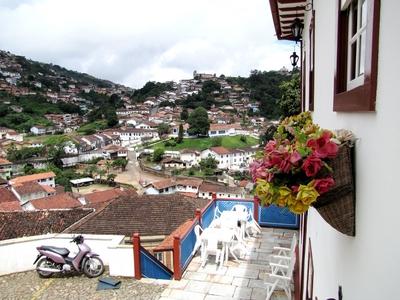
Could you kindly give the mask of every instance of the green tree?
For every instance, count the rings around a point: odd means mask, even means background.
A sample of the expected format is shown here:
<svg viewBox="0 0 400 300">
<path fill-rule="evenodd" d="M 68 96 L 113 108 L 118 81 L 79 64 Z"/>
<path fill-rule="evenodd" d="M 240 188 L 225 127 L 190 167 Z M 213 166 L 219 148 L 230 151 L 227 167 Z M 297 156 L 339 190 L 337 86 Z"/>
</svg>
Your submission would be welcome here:
<svg viewBox="0 0 400 300">
<path fill-rule="evenodd" d="M 115 167 L 120 167 L 122 171 L 125 171 L 126 167 L 128 163 L 128 160 L 124 158 L 116 158 L 118 159 L 114 160 L 112 165 Z"/>
<path fill-rule="evenodd" d="M 179 144 L 183 142 L 183 137 L 184 133 L 183 124 L 180 124 L 179 127 L 177 142 L 178 144 L 179 142 Z"/>
<path fill-rule="evenodd" d="M 202 107 L 198 107 L 189 115 L 188 122 L 190 126 L 189 130 L 188 128 L 188 133 L 191 135 L 207 135 L 210 125 L 208 117 L 207 110 Z"/>
<path fill-rule="evenodd" d="M 113 127 L 117 125 L 118 123 L 118 118 L 116 114 L 116 110 L 113 108 L 108 108 L 106 111 L 105 116 L 107 120 L 107 123 L 108 127 Z"/>
<path fill-rule="evenodd" d="M 158 125 L 157 130 L 160 137 L 163 135 L 168 134 L 169 134 L 170 130 L 170 125 L 166 123 L 160 123 L 162 124 Z"/>
<path fill-rule="evenodd" d="M 269 126 L 268 126 L 265 132 L 265 133 L 260 135 L 260 143 L 262 146 L 266 145 L 266 144 L 269 140 L 273 139 L 275 133 L 277 129 L 277 126 L 275 125 L 271 125 Z"/>
<path fill-rule="evenodd" d="M 208 95 L 212 94 L 215 90 L 216 91 L 220 92 L 221 88 L 221 86 L 218 82 L 210 80 L 208 80 L 204 82 L 202 86 L 202 92 Z"/>
<path fill-rule="evenodd" d="M 162 148 L 157 148 L 154 150 L 153 157 L 153 161 L 156 162 L 160 162 L 162 159 L 165 152 L 166 151 Z"/>
<path fill-rule="evenodd" d="M 201 160 L 199 164 L 201 169 L 204 173 L 205 175 L 209 176 L 214 175 L 214 173 L 218 166 L 218 162 L 215 158 L 210 155 L 206 158 Z"/>
<path fill-rule="evenodd" d="M 116 174 L 108 174 L 107 177 L 107 181 L 109 184 L 113 183 L 116 177 Z"/>
<path fill-rule="evenodd" d="M 84 172 L 90 176 L 88 177 L 92 177 L 93 178 L 98 171 L 97 165 L 92 164 L 86 167 Z"/>
<path fill-rule="evenodd" d="M 298 72 L 293 74 L 291 80 L 287 81 L 281 83 L 280 88 L 282 91 L 282 97 L 278 100 L 277 104 L 278 104 L 280 111 L 282 119 L 283 118 L 293 115 L 301 113 L 300 85 L 300 77 Z"/>
<path fill-rule="evenodd" d="M 188 119 L 189 115 L 188 110 L 185 108 L 184 107 L 181 113 L 180 112 L 180 117 L 182 121 L 186 121 Z"/>
<path fill-rule="evenodd" d="M 222 145 L 222 137 L 213 137 L 211 140 L 212 146 L 214 147 L 218 147 Z"/>
</svg>

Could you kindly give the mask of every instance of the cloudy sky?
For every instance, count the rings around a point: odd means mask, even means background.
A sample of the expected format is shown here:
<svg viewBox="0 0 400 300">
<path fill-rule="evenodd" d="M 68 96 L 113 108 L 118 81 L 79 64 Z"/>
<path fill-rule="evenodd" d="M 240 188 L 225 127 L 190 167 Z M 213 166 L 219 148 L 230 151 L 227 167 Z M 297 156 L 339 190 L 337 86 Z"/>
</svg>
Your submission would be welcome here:
<svg viewBox="0 0 400 300">
<path fill-rule="evenodd" d="M 59 65 L 133 87 L 140 87 L 149 80 L 162 81 L 191 78 L 193 71 L 248 76 L 251 69 L 268 70 L 280 69 L 283 65 L 289 68 L 289 57 L 294 44 L 276 41 L 268 0 L 0 0 L 0 48 L 32 59 Z"/>
</svg>

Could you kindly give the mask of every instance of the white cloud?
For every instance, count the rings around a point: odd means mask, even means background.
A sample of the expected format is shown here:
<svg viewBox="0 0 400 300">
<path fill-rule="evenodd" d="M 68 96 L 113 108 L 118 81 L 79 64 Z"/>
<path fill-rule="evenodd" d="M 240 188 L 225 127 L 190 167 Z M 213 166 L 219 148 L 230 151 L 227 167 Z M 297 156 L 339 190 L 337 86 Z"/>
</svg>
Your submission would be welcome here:
<svg viewBox="0 0 400 300">
<path fill-rule="evenodd" d="M 262 0 L 167 0 L 26 0 L 20 1 L 0 0 L 0 48 L 37 60 L 58 64 L 74 70 L 86 72 L 96 76 L 135 87 L 139 87 L 149 80 L 166 81 L 191 77 L 193 70 L 229 75 L 238 75 L 247 76 L 252 69 L 269 70 L 288 66 L 292 45 L 277 42 L 270 13 L 268 1 Z"/>
</svg>

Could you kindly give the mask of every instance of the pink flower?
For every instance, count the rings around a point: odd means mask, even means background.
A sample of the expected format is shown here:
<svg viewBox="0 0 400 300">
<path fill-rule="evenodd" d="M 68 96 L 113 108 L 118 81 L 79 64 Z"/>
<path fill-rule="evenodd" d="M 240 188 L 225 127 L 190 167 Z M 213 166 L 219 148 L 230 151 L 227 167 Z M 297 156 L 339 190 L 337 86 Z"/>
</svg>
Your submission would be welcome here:
<svg viewBox="0 0 400 300">
<path fill-rule="evenodd" d="M 252 176 L 253 182 L 256 182 L 257 178 L 259 178 L 267 180 L 268 182 L 272 181 L 274 175 L 273 173 L 268 171 L 268 170 L 265 166 L 262 161 L 254 160 L 250 165 L 250 172 Z"/>
<path fill-rule="evenodd" d="M 332 133 L 329 131 L 323 131 L 323 132 L 320 138 L 316 139 L 311 139 L 307 141 L 307 146 L 311 148 L 315 152 L 313 153 L 316 157 L 323 158 L 332 158 L 336 157 L 338 150 L 338 146 L 334 143 L 331 141 Z"/>
<path fill-rule="evenodd" d="M 264 149 L 265 149 L 266 152 L 271 152 L 276 149 L 276 146 L 277 144 L 275 140 L 270 140 L 266 145 Z"/>
<path fill-rule="evenodd" d="M 328 177 L 326 178 L 320 179 L 316 179 L 314 185 L 314 187 L 318 192 L 320 194 L 326 193 L 335 183 L 334 179 L 332 177 Z"/>
<path fill-rule="evenodd" d="M 301 154 L 300 156 L 299 152 L 295 151 L 291 154 L 290 161 L 293 165 L 296 165 L 298 162 L 299 161 L 301 160 Z"/>
<path fill-rule="evenodd" d="M 322 162 L 320 158 L 316 156 L 312 155 L 306 158 L 302 166 L 302 168 L 305 172 L 307 177 L 312 177 L 316 175 L 318 173 L 322 166 Z"/>
</svg>

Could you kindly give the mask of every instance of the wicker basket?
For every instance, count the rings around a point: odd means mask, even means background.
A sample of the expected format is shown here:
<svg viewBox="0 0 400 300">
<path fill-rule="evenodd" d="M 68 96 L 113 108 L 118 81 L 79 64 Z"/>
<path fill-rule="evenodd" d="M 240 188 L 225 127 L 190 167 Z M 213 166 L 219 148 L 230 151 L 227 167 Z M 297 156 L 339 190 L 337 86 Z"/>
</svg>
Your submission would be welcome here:
<svg viewBox="0 0 400 300">
<path fill-rule="evenodd" d="M 319 213 L 324 219 L 328 223 L 333 227 L 340 232 L 350 236 L 355 236 L 355 192 L 353 176 L 353 148 L 346 144 L 339 147 L 339 151 L 337 157 L 331 160 L 329 164 L 333 170 L 333 175 L 335 182 L 335 186 L 328 192 L 319 197 L 313 206 L 317 209 Z"/>
</svg>

